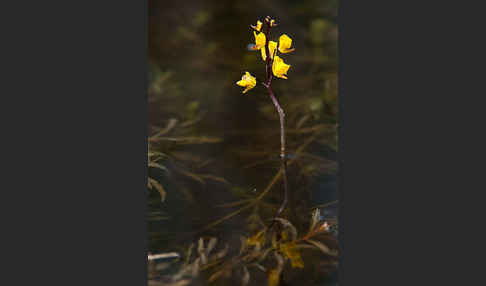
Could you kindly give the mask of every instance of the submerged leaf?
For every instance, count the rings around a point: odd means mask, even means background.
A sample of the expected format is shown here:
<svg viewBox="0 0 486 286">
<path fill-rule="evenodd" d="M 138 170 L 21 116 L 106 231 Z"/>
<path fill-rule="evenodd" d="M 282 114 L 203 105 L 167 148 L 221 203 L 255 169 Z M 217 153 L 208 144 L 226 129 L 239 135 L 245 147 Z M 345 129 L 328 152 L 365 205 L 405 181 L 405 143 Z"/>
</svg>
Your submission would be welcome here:
<svg viewBox="0 0 486 286">
<path fill-rule="evenodd" d="M 310 231 L 312 231 L 316 226 L 320 219 L 320 209 L 318 208 L 316 208 L 313 213 L 312 216 L 310 228 L 309 232 Z"/>
<path fill-rule="evenodd" d="M 200 175 L 187 171 L 183 170 L 179 170 L 179 172 L 188 177 L 202 184 L 203 185 L 205 185 L 205 183 L 204 179 L 200 177 Z"/>
<path fill-rule="evenodd" d="M 250 278 L 250 274 L 246 266 L 244 266 L 243 269 L 242 286 L 247 286 L 249 282 Z"/>
<path fill-rule="evenodd" d="M 296 249 L 314 249 L 316 248 L 312 245 L 306 244 L 301 243 L 303 244 L 298 244 L 296 245 Z"/>
<path fill-rule="evenodd" d="M 198 240 L 198 248 L 197 250 L 200 254 L 203 251 L 204 247 L 204 241 L 202 237 Z"/>
<path fill-rule="evenodd" d="M 196 137 L 198 136 L 194 137 L 161 137 L 152 139 L 152 141 L 156 142 L 161 141 L 169 141 L 178 142 L 181 144 L 196 144 L 217 143 L 222 141 L 222 139 L 221 138 L 204 136 Z"/>
<path fill-rule="evenodd" d="M 277 268 L 278 272 L 281 272 L 284 266 L 284 258 L 277 252 L 273 252 L 278 264 L 277 263 Z"/>
<path fill-rule="evenodd" d="M 219 278 L 219 277 L 223 275 L 226 270 L 227 269 L 222 269 L 214 273 L 209 277 L 208 282 L 213 282 Z"/>
<path fill-rule="evenodd" d="M 311 116 L 312 115 L 308 114 L 304 116 L 300 119 L 299 120 L 296 125 L 296 129 L 299 130 L 303 125 Z"/>
<path fill-rule="evenodd" d="M 163 166 L 158 163 L 153 162 L 149 162 L 151 163 L 148 163 L 148 167 L 157 168 L 162 170 L 168 173 L 169 172 L 167 168 Z"/>
<path fill-rule="evenodd" d="M 237 202 L 228 203 L 217 205 L 216 206 L 216 207 L 220 207 L 224 208 L 228 207 L 232 207 L 247 203 L 253 200 L 251 199 L 243 199 L 245 200 L 235 201 Z"/>
<path fill-rule="evenodd" d="M 170 285 L 172 286 L 185 286 L 190 284 L 191 282 L 191 280 L 187 279 L 183 280 L 181 280 L 176 282 L 173 284 Z"/>
<path fill-rule="evenodd" d="M 297 237 L 297 230 L 290 221 L 287 220 L 282 218 L 275 218 L 275 220 L 279 221 L 282 225 L 290 230 L 292 234 L 292 238 L 294 241 Z"/>
<path fill-rule="evenodd" d="M 267 248 L 267 249 L 263 251 L 263 252 L 258 259 L 258 262 L 260 262 L 264 260 L 267 256 L 273 249 L 271 248 Z"/>
<path fill-rule="evenodd" d="M 203 238 L 200 238 L 198 242 L 198 248 L 197 250 L 199 254 L 200 258 L 200 260 L 203 265 L 207 263 L 207 257 L 206 252 L 204 248 L 204 243 Z"/>
<path fill-rule="evenodd" d="M 168 122 L 166 127 L 162 129 L 161 129 L 155 134 L 150 137 L 150 139 L 156 138 L 163 135 L 167 134 L 168 132 L 174 128 L 178 121 L 178 120 L 174 118 L 170 118 Z"/>
<path fill-rule="evenodd" d="M 194 243 L 191 243 L 191 245 L 189 247 L 188 251 L 187 251 L 185 260 L 184 265 L 188 265 L 192 254 L 192 252 L 194 248 Z"/>
<path fill-rule="evenodd" d="M 229 245 L 227 244 L 226 244 L 224 249 L 220 250 L 220 251 L 213 255 L 213 259 L 218 259 L 222 258 L 227 254 L 229 249 Z"/>
<path fill-rule="evenodd" d="M 260 270 L 264 272 L 265 272 L 267 271 L 265 267 L 264 267 L 258 263 L 253 263 L 251 264 L 250 265 L 250 266 L 254 266 Z"/>
<path fill-rule="evenodd" d="M 202 174 L 198 176 L 202 177 L 200 178 L 213 180 L 215 181 L 226 184 L 230 184 L 227 180 L 221 177 L 216 176 L 208 174 Z"/>
<path fill-rule="evenodd" d="M 256 246 L 260 245 L 260 246 L 264 244 L 265 240 L 265 234 L 266 230 L 263 230 L 257 233 L 257 234 L 253 236 L 248 238 L 247 243 L 250 246 L 254 245 Z"/>
<path fill-rule="evenodd" d="M 206 248 L 206 254 L 209 255 L 212 250 L 213 250 L 217 243 L 217 238 L 213 237 L 209 240 L 207 247 Z"/>
<path fill-rule="evenodd" d="M 297 248 L 295 242 L 289 242 L 280 245 L 280 249 L 281 253 L 285 255 L 286 257 L 290 259 L 291 263 L 292 268 L 304 268 L 304 264 L 301 256 L 300 253 Z"/>
<path fill-rule="evenodd" d="M 239 250 L 239 255 L 240 255 L 247 249 L 248 245 L 248 239 L 246 237 L 242 236 L 240 236 L 241 243 L 240 252 Z"/>
<path fill-rule="evenodd" d="M 192 269 L 192 271 L 191 275 L 194 277 L 195 277 L 199 274 L 200 268 L 200 266 L 202 259 L 198 258 L 194 261 Z"/>
<path fill-rule="evenodd" d="M 337 254 L 336 252 L 329 249 L 330 248 L 320 242 L 314 240 L 308 239 L 306 241 L 312 244 L 322 251 L 324 253 L 333 256 L 337 256 Z"/>
<path fill-rule="evenodd" d="M 173 151 L 172 153 L 171 151 L 171 156 L 176 159 L 180 161 L 186 161 L 194 163 L 198 163 L 202 161 L 203 160 L 202 157 L 199 156 L 195 154 L 188 152 L 183 152 Z"/>
<path fill-rule="evenodd" d="M 166 192 L 161 184 L 155 180 L 149 177 L 148 180 L 148 187 L 150 188 L 154 187 L 160 193 L 161 197 L 161 201 L 164 202 L 166 197 Z"/>
<path fill-rule="evenodd" d="M 280 274 L 278 270 L 274 269 L 273 269 L 269 271 L 268 280 L 268 286 L 278 286 L 280 281 Z"/>
</svg>

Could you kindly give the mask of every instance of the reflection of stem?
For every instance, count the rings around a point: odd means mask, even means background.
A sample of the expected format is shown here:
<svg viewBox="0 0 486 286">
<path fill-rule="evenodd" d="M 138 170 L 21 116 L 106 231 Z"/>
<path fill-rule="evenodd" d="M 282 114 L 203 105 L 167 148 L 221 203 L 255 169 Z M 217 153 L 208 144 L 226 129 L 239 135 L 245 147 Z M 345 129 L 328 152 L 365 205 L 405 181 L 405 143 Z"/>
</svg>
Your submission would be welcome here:
<svg viewBox="0 0 486 286">
<path fill-rule="evenodd" d="M 281 148 L 280 152 L 281 162 L 281 168 L 283 173 L 284 189 L 284 198 L 282 204 L 277 212 L 274 217 L 278 217 L 282 213 L 286 206 L 288 201 L 288 192 L 287 169 L 286 155 L 285 134 L 285 120 L 284 122 L 285 115 L 283 110 L 280 106 L 277 100 L 274 95 L 270 85 L 268 87 L 269 94 L 278 112 L 280 121 Z M 274 219 L 271 223 L 273 224 Z"/>
<path fill-rule="evenodd" d="M 233 217 L 257 203 L 267 194 L 278 181 L 282 176 L 284 170 L 280 170 L 273 178 L 264 190 L 256 198 L 246 205 L 235 211 L 209 224 L 202 229 L 204 230 L 208 229 L 217 225 L 228 219 Z M 315 140 L 316 140 L 319 134 L 315 134 L 315 135 L 311 137 L 305 142 L 300 146 L 297 149 L 295 153 L 296 157 L 292 159 L 288 162 L 288 166 L 292 165 L 296 160 L 299 156 L 305 149 L 310 144 Z"/>
</svg>

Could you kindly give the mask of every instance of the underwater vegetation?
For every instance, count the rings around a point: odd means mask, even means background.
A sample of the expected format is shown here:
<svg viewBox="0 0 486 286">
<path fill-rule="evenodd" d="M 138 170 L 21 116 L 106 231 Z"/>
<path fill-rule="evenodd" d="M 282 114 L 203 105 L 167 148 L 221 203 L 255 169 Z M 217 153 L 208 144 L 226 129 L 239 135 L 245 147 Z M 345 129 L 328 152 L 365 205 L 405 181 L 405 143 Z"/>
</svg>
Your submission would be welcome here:
<svg viewBox="0 0 486 286">
<path fill-rule="evenodd" d="M 266 80 L 259 82 L 267 88 L 268 93 L 279 115 L 280 125 L 280 131 L 281 145 L 280 149 L 281 167 L 282 175 L 284 183 L 284 198 L 282 204 L 276 213 L 275 217 L 279 216 L 286 207 L 288 199 L 288 188 L 287 167 L 285 126 L 285 114 L 274 94 L 272 87 L 272 80 L 274 76 L 283 79 L 287 79 L 286 75 L 291 65 L 285 64 L 277 54 L 277 50 L 281 53 L 290 53 L 296 49 L 291 48 L 292 43 L 292 39 L 285 34 L 281 35 L 278 43 L 269 39 L 271 28 L 277 26 L 275 20 L 267 16 L 264 21 L 265 32 L 262 31 L 263 23 L 258 20 L 256 26 L 251 26 L 254 30 L 255 44 L 252 49 L 261 51 L 262 60 L 265 62 L 266 72 Z M 236 84 L 247 88 L 242 93 L 246 93 L 249 89 L 254 88 L 257 82 L 255 77 L 251 76 L 248 71 Z M 271 225 L 273 227 L 274 220 Z"/>
<path fill-rule="evenodd" d="M 150 61 L 148 162 L 149 174 L 148 182 L 149 258 L 148 271 L 149 285 L 321 285 L 338 267 L 338 230 L 335 191 L 331 184 L 336 172 L 337 132 L 337 71 L 334 36 L 336 26 L 332 21 L 332 9 L 309 13 L 304 4 L 294 12 L 302 16 L 301 23 L 286 23 L 283 17 L 281 23 L 269 17 L 259 20 L 246 31 L 238 31 L 229 19 L 223 20 L 222 10 L 234 4 L 225 3 L 223 8 L 209 5 L 183 9 L 182 25 L 160 26 L 153 33 L 174 33 L 168 42 L 153 49 Z M 235 4 L 233 12 L 240 13 L 241 7 Z M 243 39 L 227 37 L 227 33 L 237 35 Z M 255 23 L 254 18 L 246 23 Z"/>
<path fill-rule="evenodd" d="M 184 261 L 172 262 L 167 262 L 156 265 L 153 261 L 149 261 L 149 276 L 152 280 L 152 285 L 164 285 L 171 286 L 189 285 L 200 276 L 201 272 L 206 272 L 208 283 L 213 283 L 220 279 L 237 278 L 243 286 L 248 285 L 254 271 L 267 277 L 267 285 L 271 286 L 284 285 L 283 271 L 286 264 L 290 264 L 290 268 L 304 268 L 305 264 L 300 252 L 306 249 L 320 252 L 329 258 L 326 266 L 334 268 L 337 264 L 337 250 L 326 245 L 325 241 L 333 241 L 333 235 L 331 229 L 336 227 L 325 221 L 321 221 L 319 209 L 315 209 L 312 215 L 308 231 L 303 235 L 299 236 L 298 231 L 292 223 L 282 218 L 275 218 L 282 226 L 279 232 L 271 232 L 266 227 L 251 237 L 240 236 L 240 250 L 228 258 L 229 249 L 228 244 L 216 251 L 218 239 L 214 237 L 208 238 L 206 246 L 203 238 L 199 238 L 195 252 L 195 244 L 191 244 L 186 252 Z M 178 264 L 177 271 L 174 275 L 158 276 L 158 283 L 154 281 L 154 273 L 169 268 L 173 264 Z"/>
</svg>

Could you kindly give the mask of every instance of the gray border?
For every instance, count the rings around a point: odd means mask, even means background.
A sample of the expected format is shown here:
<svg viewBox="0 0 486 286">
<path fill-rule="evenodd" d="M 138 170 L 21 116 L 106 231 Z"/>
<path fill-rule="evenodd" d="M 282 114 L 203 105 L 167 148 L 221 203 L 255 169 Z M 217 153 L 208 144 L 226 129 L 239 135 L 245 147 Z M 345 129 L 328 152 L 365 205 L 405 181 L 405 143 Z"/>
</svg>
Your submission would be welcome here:
<svg viewBox="0 0 486 286">
<path fill-rule="evenodd" d="M 5 76 L 2 82 L 2 117 L 11 111 L 12 117 L 3 119 L 2 143 L 12 145 L 4 147 L 2 185 L 2 193 L 10 198 L 0 200 L 12 210 L 2 215 L 2 257 L 6 266 L 2 272 L 0 285 L 146 285 L 147 232 L 146 215 L 147 141 L 147 1 L 24 2 L 7 1 L 2 4 L 3 20 L 8 24 L 8 32 L 2 34 L 2 68 Z"/>
</svg>

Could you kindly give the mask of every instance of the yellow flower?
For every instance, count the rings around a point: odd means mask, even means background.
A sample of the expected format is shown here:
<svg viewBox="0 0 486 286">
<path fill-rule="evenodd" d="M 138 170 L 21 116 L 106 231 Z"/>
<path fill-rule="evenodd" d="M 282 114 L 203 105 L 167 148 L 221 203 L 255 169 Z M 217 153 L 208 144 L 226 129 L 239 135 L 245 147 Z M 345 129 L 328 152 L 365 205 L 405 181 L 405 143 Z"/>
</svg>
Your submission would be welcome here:
<svg viewBox="0 0 486 286">
<path fill-rule="evenodd" d="M 284 59 L 279 58 L 281 57 L 275 56 L 274 61 L 272 67 L 273 74 L 277 77 L 285 79 L 287 79 L 286 74 L 291 65 L 285 64 L 283 60 Z"/>
<path fill-rule="evenodd" d="M 242 76 L 241 80 L 236 83 L 238 85 L 244 87 L 246 87 L 243 93 L 245 93 L 256 86 L 256 78 L 252 76 L 251 75 L 249 72 L 247 72 Z"/>
<path fill-rule="evenodd" d="M 255 40 L 255 46 L 251 49 L 256 50 L 258 50 L 265 46 L 266 41 L 266 37 L 265 34 L 260 32 L 257 36 L 257 34 L 258 33 L 254 32 Z"/>
<path fill-rule="evenodd" d="M 273 41 L 269 41 L 269 46 L 270 58 L 273 58 L 274 52 L 277 46 L 277 43 Z M 262 49 L 261 47 L 261 52 L 262 58 L 265 62 L 266 58 L 266 50 L 264 46 Z"/>
<path fill-rule="evenodd" d="M 262 26 L 262 22 L 258 20 L 257 23 L 257 25 L 255 26 L 251 25 L 252 28 L 259 32 L 261 31 Z"/>
<path fill-rule="evenodd" d="M 279 51 L 282 53 L 289 53 L 294 51 L 295 50 L 294 48 L 290 48 L 292 43 L 292 39 L 285 34 L 284 34 L 280 36 L 279 41 Z"/>
</svg>

